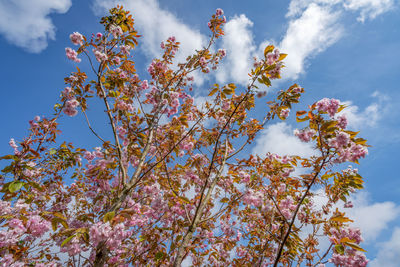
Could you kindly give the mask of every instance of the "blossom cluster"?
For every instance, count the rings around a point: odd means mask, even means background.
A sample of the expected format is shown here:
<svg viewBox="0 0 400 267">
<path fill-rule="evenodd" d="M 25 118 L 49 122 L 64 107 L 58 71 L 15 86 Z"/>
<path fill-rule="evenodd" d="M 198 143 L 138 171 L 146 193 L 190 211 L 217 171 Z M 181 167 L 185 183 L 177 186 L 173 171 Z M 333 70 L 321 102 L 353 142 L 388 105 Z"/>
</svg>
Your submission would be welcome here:
<svg viewBox="0 0 400 267">
<path fill-rule="evenodd" d="M 0 247 L 3 248 L 16 246 L 19 244 L 32 241 L 42 237 L 50 230 L 51 226 L 50 222 L 38 215 L 37 215 L 35 211 L 30 211 L 30 205 L 19 200 L 12 207 L 8 201 L 0 200 L 0 216 L 11 217 L 8 221 L 7 225 L 0 230 Z M 9 254 L 1 255 L 0 264 L 2 266 L 25 266 L 24 263 L 14 259 L 13 255 Z M 24 214 L 23 219 L 18 218 L 18 214 Z M 51 267 L 55 265 L 47 265 Z"/>
<path fill-rule="evenodd" d="M 84 38 L 83 37 L 79 32 L 75 32 L 71 34 L 70 37 L 71 42 L 76 45 L 83 45 Z"/>
<path fill-rule="evenodd" d="M 315 130 L 307 128 L 306 129 L 298 130 L 299 129 L 294 130 L 294 135 L 298 137 L 302 142 L 309 142 L 316 134 Z"/>
<path fill-rule="evenodd" d="M 65 50 L 67 58 L 78 63 L 81 62 L 81 59 L 77 57 L 78 55 L 78 53 L 73 49 L 69 47 L 66 47 Z"/>
<path fill-rule="evenodd" d="M 339 253 L 335 248 L 331 259 L 329 261 L 333 263 L 338 266 L 346 266 L 363 267 L 367 266 L 368 260 L 365 255 L 358 251 L 352 248 L 347 248 L 344 253 Z M 332 243 L 337 244 L 341 240 L 346 239 L 350 240 L 356 244 L 360 244 L 363 240 L 361 236 L 361 231 L 358 229 L 350 228 L 346 228 L 339 230 L 333 228 L 330 231 L 331 234 L 330 239 Z"/>
<path fill-rule="evenodd" d="M 332 119 L 337 112 L 340 105 L 340 101 L 336 99 L 333 99 L 323 98 L 316 103 L 316 107 L 318 111 L 328 113 Z"/>
<path fill-rule="evenodd" d="M 63 112 L 67 115 L 72 117 L 78 114 L 77 108 L 80 104 L 77 100 L 74 95 L 74 93 L 71 87 L 65 87 L 63 91 L 62 92 L 62 96 L 66 98 L 67 99 L 64 105 Z"/>
</svg>

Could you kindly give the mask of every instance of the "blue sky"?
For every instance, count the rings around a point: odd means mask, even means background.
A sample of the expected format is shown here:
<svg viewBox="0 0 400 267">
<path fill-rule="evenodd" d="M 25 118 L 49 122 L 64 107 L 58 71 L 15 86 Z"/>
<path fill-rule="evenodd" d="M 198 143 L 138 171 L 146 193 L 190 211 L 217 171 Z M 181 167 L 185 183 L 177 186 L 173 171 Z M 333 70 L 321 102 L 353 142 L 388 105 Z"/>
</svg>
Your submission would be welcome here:
<svg viewBox="0 0 400 267">
<path fill-rule="evenodd" d="M 68 37 L 71 32 L 78 31 L 87 36 L 100 30 L 99 19 L 106 9 L 119 2 L 130 9 L 136 19 L 136 25 L 142 35 L 141 44 L 135 51 L 138 71 L 145 76 L 145 69 L 150 60 L 160 53 L 159 42 L 174 34 L 182 44 L 180 59 L 201 47 L 208 38 L 206 22 L 218 6 L 223 9 L 227 18 L 226 35 L 219 45 L 227 49 L 228 55 L 220 70 L 212 78 L 220 82 L 234 82 L 246 85 L 246 71 L 251 64 L 252 56 L 257 55 L 263 46 L 271 42 L 288 55 L 283 80 L 272 85 L 272 93 L 296 81 L 306 89 L 302 104 L 294 108 L 299 109 L 324 97 L 334 97 L 346 102 L 349 106 L 347 113 L 351 127 L 361 131 L 361 135 L 369 140 L 370 148 L 368 157 L 362 161 L 359 170 L 366 182 L 366 189 L 355 197 L 355 207 L 350 213 L 364 232 L 367 255 L 371 262 L 370 266 L 400 266 L 395 256 L 400 254 L 400 182 L 398 168 L 398 152 L 400 148 L 400 94 L 398 88 L 400 84 L 400 2 L 393 0 L 285 0 L 276 1 L 256 0 L 249 2 L 240 1 L 126 0 L 122 1 L 102 0 L 74 1 L 66 0 L 0 0 L 0 48 L 2 52 L 2 64 L 0 73 L 2 100 L 1 111 L 4 115 L 3 128 L 0 134 L 0 148 L 3 154 L 12 153 L 7 143 L 10 138 L 20 139 L 25 136 L 29 121 L 36 115 L 50 114 L 64 86 L 63 78 L 75 69 L 75 64 L 65 57 L 64 48 L 71 45 Z M 257 149 L 253 148 L 253 152 L 261 153 L 266 152 L 311 154 L 313 150 L 292 137 L 292 131 L 296 126 L 292 118 L 285 123 L 275 122 L 265 129 L 257 141 Z M 89 148 L 97 145 L 86 128 L 75 125 L 85 123 L 80 115 L 70 119 L 64 118 L 61 122 L 65 140 L 72 141 Z M 205 89 L 210 80 L 199 79 L 196 90 L 199 96 L 205 95 Z M 93 122 L 97 127 L 102 128 L 102 115 L 92 110 Z M 88 65 L 83 60 L 78 67 L 88 70 Z"/>
</svg>

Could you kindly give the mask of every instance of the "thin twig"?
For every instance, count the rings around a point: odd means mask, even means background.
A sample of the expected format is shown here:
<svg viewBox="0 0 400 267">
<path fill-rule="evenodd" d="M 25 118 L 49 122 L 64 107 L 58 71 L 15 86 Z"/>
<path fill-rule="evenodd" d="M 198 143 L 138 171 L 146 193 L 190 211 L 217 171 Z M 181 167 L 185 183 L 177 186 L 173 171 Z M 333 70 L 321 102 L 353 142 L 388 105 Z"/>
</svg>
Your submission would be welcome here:
<svg viewBox="0 0 400 267">
<path fill-rule="evenodd" d="M 86 119 L 86 120 L 88 127 L 96 137 L 100 139 L 102 142 L 107 143 L 107 141 L 106 141 L 97 134 L 97 133 L 92 127 L 89 120 L 87 115 L 85 111 L 84 111 L 82 107 L 82 111 Z M 113 144 L 109 144 L 111 145 L 115 147 L 115 145 Z"/>
</svg>

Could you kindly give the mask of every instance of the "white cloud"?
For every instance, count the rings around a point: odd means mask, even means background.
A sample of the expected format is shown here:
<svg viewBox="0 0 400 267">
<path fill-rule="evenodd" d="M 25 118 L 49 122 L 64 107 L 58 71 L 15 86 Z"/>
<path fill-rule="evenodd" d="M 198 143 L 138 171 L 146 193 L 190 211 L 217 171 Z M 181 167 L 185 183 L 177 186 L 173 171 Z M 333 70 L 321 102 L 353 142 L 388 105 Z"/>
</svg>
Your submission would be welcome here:
<svg viewBox="0 0 400 267">
<path fill-rule="evenodd" d="M 324 51 L 342 37 L 344 31 L 340 19 L 342 14 L 346 11 L 355 11 L 360 12 L 360 17 L 362 21 L 367 17 L 371 19 L 386 12 L 394 5 L 392 0 L 291 0 L 287 14 L 289 19 L 287 32 L 278 46 L 282 52 L 288 54 L 285 63 L 286 67 L 283 71 L 282 78 L 296 79 L 304 70 L 309 59 Z M 169 11 L 161 9 L 157 0 L 94 0 L 95 10 L 102 12 L 120 3 L 133 13 L 139 31 L 143 34 L 142 41 L 142 47 L 148 56 L 154 57 L 159 56 L 161 51 L 159 47 L 160 42 L 174 34 L 181 43 L 181 49 L 177 57 L 180 62 L 184 61 L 187 56 L 193 53 L 195 49 L 200 49 L 206 45 L 207 38 L 196 29 L 190 28 Z M 225 35 L 222 39 L 222 46 L 227 49 L 227 57 L 223 62 L 216 74 L 216 79 L 220 82 L 236 82 L 244 85 L 248 83 L 248 73 L 252 64 L 252 57 L 259 52 L 253 38 L 251 29 L 253 22 L 243 14 L 232 18 L 225 26 Z M 201 75 L 195 75 L 199 80 L 197 84 L 202 84 Z"/>
<path fill-rule="evenodd" d="M 337 207 L 346 212 L 347 217 L 353 220 L 352 227 L 356 227 L 360 229 L 362 233 L 362 236 L 366 242 L 374 243 L 382 232 L 383 230 L 387 229 L 388 225 L 400 215 L 400 207 L 393 202 L 388 201 L 386 202 L 377 202 L 371 203 L 370 194 L 366 191 L 362 191 L 349 198 L 354 203 L 354 208 L 348 209 L 343 209 L 343 203 L 341 200 L 333 210 Z M 314 202 L 314 207 L 320 210 L 322 206 L 327 203 L 328 199 L 325 193 L 322 189 L 320 189 L 313 192 L 317 195 L 313 198 Z"/>
<path fill-rule="evenodd" d="M 188 26 L 181 21 L 174 15 L 168 11 L 161 8 L 156 0 L 95 0 L 94 4 L 94 8 L 97 13 L 103 13 L 118 4 L 123 5 L 125 9 L 129 10 L 135 20 L 135 25 L 142 36 L 140 39 L 141 47 L 149 57 L 157 57 L 161 55 L 160 43 L 171 36 L 175 36 L 177 41 L 181 42 L 180 49 L 177 55 L 178 62 L 184 62 L 187 56 L 193 54 L 197 48 L 197 50 L 202 49 L 206 44 L 207 38 L 200 33 L 200 31 Z"/>
<path fill-rule="evenodd" d="M 364 110 L 360 111 L 358 106 L 353 105 L 351 101 L 345 101 L 342 103 L 348 106 L 339 114 L 344 114 L 348 120 L 348 127 L 352 129 L 358 129 L 368 127 L 374 127 L 379 121 L 382 117 L 382 115 L 386 112 L 386 108 L 388 104 L 389 100 L 387 96 L 380 93 L 377 91 L 372 94 L 373 99 L 375 97 L 375 101 L 368 105 Z"/>
<path fill-rule="evenodd" d="M 375 19 L 377 16 L 382 14 L 390 10 L 394 7 L 396 1 L 392 0 L 345 0 L 343 5 L 345 9 L 353 11 L 359 11 L 360 15 L 357 19 L 362 22 L 364 22 L 366 18 L 373 19 Z"/>
<path fill-rule="evenodd" d="M 176 36 L 177 40 L 181 42 L 180 50 L 177 55 L 178 62 L 184 62 L 187 56 L 206 46 L 208 38 L 197 30 L 186 25 L 170 12 L 161 8 L 156 0 L 95 0 L 94 5 L 94 10 L 99 14 L 103 13 L 110 8 L 118 4 L 122 5 L 133 14 L 135 20 L 135 24 L 141 35 L 142 48 L 149 57 L 159 57 L 161 52 L 160 45 L 161 41 L 165 40 L 170 36 Z M 223 61 L 216 74 L 216 77 L 219 82 L 236 82 L 244 85 L 248 82 L 248 73 L 251 67 L 252 59 L 255 49 L 252 33 L 250 29 L 253 24 L 244 14 L 233 18 L 227 22 L 224 28 L 225 34 L 222 39 L 223 46 L 227 51 L 227 56 Z M 201 79 L 196 83 L 201 85 L 202 79 L 201 75 L 196 74 L 195 80 Z"/>
<path fill-rule="evenodd" d="M 282 77 L 296 79 L 298 75 L 304 72 L 305 61 L 310 58 L 323 51 L 337 41 L 342 35 L 343 30 L 340 24 L 338 23 L 340 12 L 333 12 L 331 8 L 327 6 L 322 6 L 312 3 L 307 6 L 307 7 L 300 17 L 290 20 L 288 29 L 280 45 L 279 46 L 282 52 L 287 53 L 288 55 L 285 61 L 286 68 L 284 69 Z"/>
<path fill-rule="evenodd" d="M 287 67 L 284 71 L 283 78 L 296 79 L 304 70 L 306 61 L 317 54 L 322 52 L 341 38 L 344 31 L 340 18 L 345 11 L 359 12 L 360 14 L 357 20 L 364 22 L 366 18 L 373 19 L 382 14 L 392 9 L 395 5 L 394 0 L 291 0 L 286 16 L 290 19 L 288 29 L 280 45 L 281 50 L 289 55 L 285 61 Z"/>
<path fill-rule="evenodd" d="M 15 0 L 11 1 L 5 0 L 0 0 L 0 32 L 6 39 L 9 42 L 23 48 L 28 51 L 34 53 L 39 53 L 47 47 L 49 39 L 54 41 L 55 37 L 55 31 L 56 29 L 49 15 L 52 13 L 66 13 L 71 6 L 71 0 L 31 0 L 27 1 L 21 0 Z"/>
<path fill-rule="evenodd" d="M 224 28 L 225 34 L 222 40 L 222 47 L 227 50 L 227 57 L 225 58 L 216 75 L 219 82 L 234 82 L 246 85 L 249 80 L 248 74 L 252 66 L 253 58 L 255 54 L 256 48 L 251 30 L 253 23 L 245 15 L 241 14 L 240 16 L 236 16 L 227 22 Z"/>
<path fill-rule="evenodd" d="M 359 12 L 360 14 L 357 20 L 364 22 L 366 18 L 373 19 L 382 14 L 391 10 L 395 5 L 395 0 L 292 0 L 290 3 L 287 15 L 287 17 L 295 16 L 301 14 L 311 3 L 315 3 L 321 5 L 329 6 L 331 7 L 336 6 L 337 9 L 343 8 L 343 9 L 355 12 Z"/>
<path fill-rule="evenodd" d="M 292 17 L 300 15 L 304 12 L 304 9 L 307 9 L 308 6 L 313 3 L 321 5 L 325 5 L 332 6 L 342 2 L 344 0 L 292 0 L 289 5 L 288 11 L 286 15 L 288 17 Z"/>
<path fill-rule="evenodd" d="M 367 242 L 374 242 L 383 230 L 387 228 L 388 224 L 393 221 L 398 217 L 400 213 L 400 209 L 395 203 L 387 201 L 388 202 L 381 202 L 371 203 L 370 201 L 369 194 L 364 191 L 357 194 L 353 197 L 354 208 L 348 210 L 348 216 L 354 220 L 353 225 L 361 229 L 363 238 Z"/>
<path fill-rule="evenodd" d="M 394 230 L 390 240 L 386 242 L 380 244 L 378 243 L 379 250 L 377 254 L 377 257 L 369 263 L 369 266 L 374 267 L 379 267 L 383 266 L 388 267 L 397 267 L 399 266 L 400 244 L 400 228 L 397 226 Z"/>
<path fill-rule="evenodd" d="M 284 122 L 281 122 L 274 124 L 263 130 L 261 132 L 258 139 L 256 140 L 256 144 L 252 152 L 261 156 L 265 155 L 268 152 L 275 153 L 282 156 L 285 155 L 297 155 L 303 157 L 310 157 L 316 153 L 311 144 L 302 142 L 295 136 L 294 136 L 292 127 Z"/>
</svg>

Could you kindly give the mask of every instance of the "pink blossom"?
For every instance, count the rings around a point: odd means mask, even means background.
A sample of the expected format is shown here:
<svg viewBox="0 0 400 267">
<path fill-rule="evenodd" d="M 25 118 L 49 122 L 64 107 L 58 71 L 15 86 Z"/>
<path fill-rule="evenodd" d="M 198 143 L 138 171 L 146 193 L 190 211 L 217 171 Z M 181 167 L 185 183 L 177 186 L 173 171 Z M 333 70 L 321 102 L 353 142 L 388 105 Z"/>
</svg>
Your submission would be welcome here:
<svg viewBox="0 0 400 267">
<path fill-rule="evenodd" d="M 67 244 L 60 248 L 60 251 L 66 253 L 71 257 L 78 254 L 82 251 L 80 243 L 78 239 L 74 237 L 74 238 L 71 239 Z"/>
<path fill-rule="evenodd" d="M 100 62 L 105 61 L 109 58 L 108 57 L 106 54 L 99 51 L 94 51 L 95 56 L 97 61 Z"/>
<path fill-rule="evenodd" d="M 89 151 L 85 151 L 84 156 L 83 156 L 86 160 L 91 161 L 96 157 L 96 156 Z"/>
<path fill-rule="evenodd" d="M 248 183 L 250 180 L 250 176 L 247 172 L 243 171 L 241 171 L 238 173 L 244 183 Z"/>
<path fill-rule="evenodd" d="M 9 226 L 15 229 L 18 229 L 22 231 L 22 232 L 26 230 L 24 225 L 22 221 L 18 219 L 13 219 L 8 222 L 8 224 Z"/>
<path fill-rule="evenodd" d="M 145 90 L 149 88 L 148 81 L 147 80 L 143 80 L 141 84 L 141 87 L 139 87 L 143 90 Z"/>
<path fill-rule="evenodd" d="M 261 192 L 256 192 L 251 189 L 249 189 L 247 193 L 244 195 L 243 199 L 243 203 L 249 205 L 253 205 L 257 207 L 261 206 L 262 204 L 262 200 L 263 198 Z"/>
<path fill-rule="evenodd" d="M 344 204 L 344 208 L 353 208 L 353 203 L 350 201 L 349 201 Z"/>
<path fill-rule="evenodd" d="M 102 241 L 106 240 L 110 235 L 111 230 L 112 230 L 108 222 L 106 223 L 98 222 L 90 227 L 89 234 L 91 242 L 93 242 L 93 243 L 95 246 Z"/>
<path fill-rule="evenodd" d="M 76 116 L 78 113 L 79 112 L 75 109 L 69 108 L 64 108 L 63 111 L 65 114 L 71 117 Z"/>
<path fill-rule="evenodd" d="M 331 139 L 329 139 L 328 144 L 332 147 L 337 148 L 337 149 L 346 147 L 350 142 L 350 135 L 344 132 L 336 132 L 336 137 Z"/>
<path fill-rule="evenodd" d="M 365 147 L 361 145 L 353 143 L 351 143 L 350 147 L 348 147 L 344 149 L 339 149 L 339 157 L 337 158 L 337 162 L 341 162 L 350 161 L 354 162 L 361 158 L 364 158 L 368 153 L 368 149 Z"/>
<path fill-rule="evenodd" d="M 15 266 L 15 262 L 12 254 L 6 254 L 1 257 L 0 262 L 2 267 L 11 266 Z"/>
<path fill-rule="evenodd" d="M 222 104 L 221 109 L 225 111 L 229 110 L 229 109 L 231 105 L 231 103 L 229 99 L 226 99 L 222 101 Z"/>
<path fill-rule="evenodd" d="M 266 62 L 268 65 L 272 65 L 277 62 L 280 56 L 280 53 L 278 49 L 275 49 L 273 52 L 269 52 L 266 56 Z"/>
<path fill-rule="evenodd" d="M 50 229 L 50 222 L 47 221 L 43 219 L 40 216 L 36 215 L 32 215 L 27 222 L 27 227 L 32 235 L 36 237 L 40 237 L 41 236 Z"/>
<path fill-rule="evenodd" d="M 74 98 L 72 99 L 67 101 L 66 104 L 68 106 L 73 107 L 71 108 L 76 108 L 79 104 L 79 102 Z"/>
<path fill-rule="evenodd" d="M 71 100 L 66 101 L 63 111 L 66 115 L 71 116 L 71 117 L 77 115 L 78 111 L 76 110 L 77 106 L 79 106 L 80 103 L 74 98 L 69 99 Z"/>
<path fill-rule="evenodd" d="M 200 65 L 205 66 L 207 62 L 206 61 L 205 57 L 201 57 L 200 60 Z"/>
<path fill-rule="evenodd" d="M 290 110 L 288 109 L 282 109 L 280 113 L 280 117 L 284 118 L 285 120 L 289 115 Z"/>
<path fill-rule="evenodd" d="M 305 142 L 309 142 L 311 139 L 311 138 L 315 136 L 316 134 L 315 130 L 307 128 L 307 129 L 298 130 L 297 128 L 294 132 L 294 133 L 301 141 Z"/>
<path fill-rule="evenodd" d="M 83 36 L 78 32 L 75 32 L 73 33 L 69 36 L 72 43 L 76 45 L 82 45 L 84 40 Z"/>
<path fill-rule="evenodd" d="M 365 256 L 365 255 L 360 252 L 355 250 L 351 251 L 347 250 L 345 255 L 344 253 L 344 255 L 334 252 L 331 259 L 329 261 L 333 263 L 337 266 L 344 266 L 359 267 L 363 267 L 367 266 L 368 262 L 368 260 Z"/>
<path fill-rule="evenodd" d="M 302 89 L 301 87 L 297 86 L 298 87 L 295 87 L 291 90 L 295 93 L 300 93 Z"/>
<path fill-rule="evenodd" d="M 110 31 L 114 37 L 115 38 L 117 38 L 123 34 L 123 32 L 120 26 L 111 25 L 110 27 Z"/>
<path fill-rule="evenodd" d="M 169 41 L 173 43 L 176 41 L 176 37 L 175 36 L 171 36 L 168 38 L 168 42 Z"/>
<path fill-rule="evenodd" d="M 217 8 L 216 11 L 216 15 L 218 16 L 222 16 L 224 13 L 222 9 L 221 8 Z"/>
<path fill-rule="evenodd" d="M 117 57 L 117 56 L 113 58 L 114 63 L 117 65 L 118 65 L 122 62 L 121 61 L 120 57 Z"/>
<path fill-rule="evenodd" d="M 325 112 L 329 114 L 329 116 L 333 118 L 337 111 L 340 105 L 340 101 L 336 99 L 333 99 L 323 98 L 316 103 L 316 108 L 321 112 Z"/>
<path fill-rule="evenodd" d="M 19 147 L 18 146 L 13 138 L 11 138 L 9 142 L 9 145 L 13 148 L 15 149 Z"/>
<path fill-rule="evenodd" d="M 122 54 L 127 55 L 129 55 L 131 48 L 131 46 L 127 45 L 122 45 L 121 47 L 120 45 L 120 50 Z"/>
<path fill-rule="evenodd" d="M 218 54 L 220 58 L 224 58 L 226 55 L 226 49 L 219 49 L 218 52 Z"/>
<path fill-rule="evenodd" d="M 345 129 L 348 123 L 347 119 L 345 115 L 340 115 L 342 116 L 338 116 L 337 119 L 338 124 L 337 124 L 341 129 Z"/>
<path fill-rule="evenodd" d="M 74 61 L 78 63 L 81 62 L 81 59 L 77 58 L 77 52 L 73 49 L 68 47 L 66 48 L 65 49 L 67 58 Z"/>
</svg>

